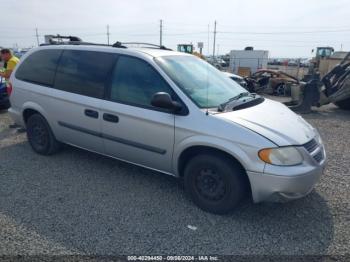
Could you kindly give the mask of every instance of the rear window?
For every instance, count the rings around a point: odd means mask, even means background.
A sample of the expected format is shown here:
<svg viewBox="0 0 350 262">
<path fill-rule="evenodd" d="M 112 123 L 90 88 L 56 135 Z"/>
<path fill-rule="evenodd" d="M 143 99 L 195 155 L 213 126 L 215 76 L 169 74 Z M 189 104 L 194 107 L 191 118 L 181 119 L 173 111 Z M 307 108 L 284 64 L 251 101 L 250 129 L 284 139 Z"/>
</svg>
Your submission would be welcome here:
<svg viewBox="0 0 350 262">
<path fill-rule="evenodd" d="M 106 82 L 108 75 L 111 71 L 116 59 L 116 54 L 99 52 L 89 51 L 69 50 L 65 50 L 61 56 L 60 63 L 57 70 L 54 88 L 61 90 L 96 98 L 103 98 Z"/>
<path fill-rule="evenodd" d="M 41 50 L 36 52 L 32 54 L 23 61 L 20 65 L 16 72 L 16 78 L 20 80 L 42 85 L 47 86 L 53 86 L 55 72 L 61 52 L 61 50 L 45 49 L 47 50 Z"/>
</svg>

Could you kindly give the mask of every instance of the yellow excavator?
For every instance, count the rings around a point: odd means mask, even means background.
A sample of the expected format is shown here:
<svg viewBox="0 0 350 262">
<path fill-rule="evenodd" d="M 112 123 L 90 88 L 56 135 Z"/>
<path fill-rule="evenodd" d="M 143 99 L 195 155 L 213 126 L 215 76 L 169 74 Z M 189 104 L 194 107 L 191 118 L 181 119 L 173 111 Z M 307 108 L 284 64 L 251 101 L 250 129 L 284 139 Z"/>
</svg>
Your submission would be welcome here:
<svg viewBox="0 0 350 262">
<path fill-rule="evenodd" d="M 205 59 L 205 57 L 201 54 L 198 52 L 194 51 L 194 47 L 193 44 L 178 44 L 177 47 L 177 51 L 180 52 L 191 54 L 196 56 L 202 59 Z"/>
</svg>

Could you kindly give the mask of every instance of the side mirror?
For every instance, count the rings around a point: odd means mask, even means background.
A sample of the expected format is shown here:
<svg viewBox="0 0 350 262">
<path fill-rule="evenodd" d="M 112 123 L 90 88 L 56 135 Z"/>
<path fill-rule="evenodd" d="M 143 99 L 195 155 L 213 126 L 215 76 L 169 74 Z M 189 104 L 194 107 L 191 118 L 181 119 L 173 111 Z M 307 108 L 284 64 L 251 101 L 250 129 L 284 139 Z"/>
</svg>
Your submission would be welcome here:
<svg viewBox="0 0 350 262">
<path fill-rule="evenodd" d="M 177 102 L 172 100 L 171 96 L 168 93 L 164 92 L 159 92 L 154 94 L 151 100 L 151 105 L 155 107 L 171 110 L 175 112 L 177 112 L 181 110 L 182 108 L 181 104 L 180 104 Z"/>
</svg>

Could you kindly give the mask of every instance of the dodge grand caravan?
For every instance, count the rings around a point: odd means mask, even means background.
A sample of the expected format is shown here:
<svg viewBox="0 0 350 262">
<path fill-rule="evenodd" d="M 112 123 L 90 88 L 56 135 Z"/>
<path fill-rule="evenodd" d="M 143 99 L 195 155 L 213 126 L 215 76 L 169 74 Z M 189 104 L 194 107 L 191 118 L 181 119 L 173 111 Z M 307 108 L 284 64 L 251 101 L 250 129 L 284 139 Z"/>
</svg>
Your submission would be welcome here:
<svg viewBox="0 0 350 262">
<path fill-rule="evenodd" d="M 291 200 L 305 196 L 311 191 L 322 173 L 326 159 L 325 150 L 319 133 L 301 117 L 295 114 L 284 105 L 248 92 L 209 64 L 197 57 L 160 48 L 127 48 L 82 44 L 67 44 L 42 46 L 28 52 L 21 60 L 11 77 L 10 99 L 11 105 L 9 112 L 15 122 L 26 128 L 28 140 L 33 150 L 39 154 L 48 155 L 55 153 L 63 143 L 71 145 L 171 175 L 183 178 L 185 188 L 194 203 L 206 211 L 222 214 L 233 210 L 243 197 L 250 194 L 254 202 Z"/>
</svg>

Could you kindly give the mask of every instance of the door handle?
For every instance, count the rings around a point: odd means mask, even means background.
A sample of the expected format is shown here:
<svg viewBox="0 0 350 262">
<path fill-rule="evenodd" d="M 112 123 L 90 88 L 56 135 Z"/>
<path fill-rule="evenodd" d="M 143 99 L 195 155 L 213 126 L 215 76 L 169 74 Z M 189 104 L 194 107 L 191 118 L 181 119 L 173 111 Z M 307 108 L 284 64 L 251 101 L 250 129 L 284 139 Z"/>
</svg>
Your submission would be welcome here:
<svg viewBox="0 0 350 262">
<path fill-rule="evenodd" d="M 96 118 L 97 119 L 99 115 L 99 113 L 97 111 L 89 109 L 85 109 L 84 114 L 85 112 L 85 115 L 92 118 Z"/>
<path fill-rule="evenodd" d="M 119 122 L 119 118 L 118 116 L 106 113 L 103 114 L 103 119 L 106 121 L 110 122 L 117 123 Z"/>
</svg>

